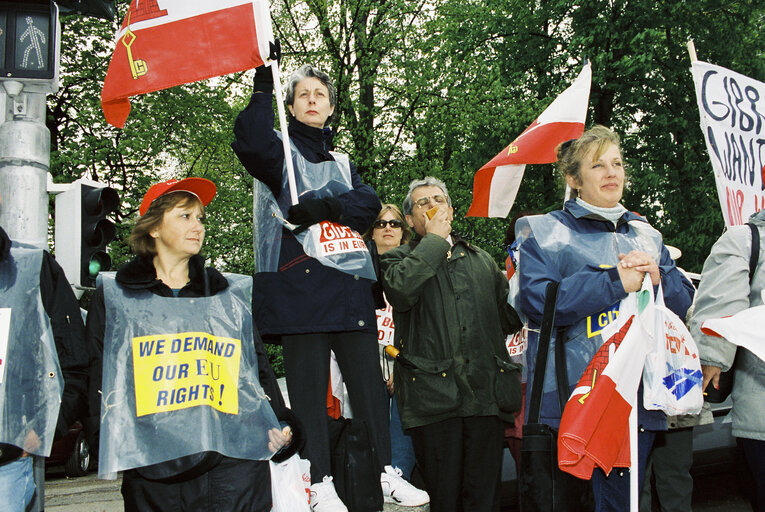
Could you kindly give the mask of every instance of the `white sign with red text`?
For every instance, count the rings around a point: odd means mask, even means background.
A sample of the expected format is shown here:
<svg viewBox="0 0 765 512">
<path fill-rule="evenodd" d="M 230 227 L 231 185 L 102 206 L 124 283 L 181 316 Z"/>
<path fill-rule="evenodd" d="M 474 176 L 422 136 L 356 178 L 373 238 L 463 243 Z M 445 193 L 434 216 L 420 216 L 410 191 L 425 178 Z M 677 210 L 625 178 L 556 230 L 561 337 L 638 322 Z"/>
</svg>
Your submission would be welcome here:
<svg viewBox="0 0 765 512">
<path fill-rule="evenodd" d="M 321 221 L 320 226 L 319 251 L 321 256 L 327 256 L 362 251 L 366 251 L 367 249 L 362 237 L 356 232 L 347 226 L 327 221 Z"/>
<path fill-rule="evenodd" d="M 4 380 L 4 375 L 7 364 L 7 358 L 6 360 L 10 325 L 11 313 L 11 308 L 0 308 L 0 384 L 2 384 Z"/>
<path fill-rule="evenodd" d="M 526 351 L 528 344 L 528 328 L 524 325 L 522 329 L 514 334 L 507 337 L 506 342 L 507 349 L 510 356 L 518 356 L 522 354 Z"/>
<path fill-rule="evenodd" d="M 384 346 L 393 344 L 394 338 L 394 326 L 392 312 L 392 306 L 386 302 L 386 308 L 376 310 L 378 333 L 378 343 Z"/>
</svg>

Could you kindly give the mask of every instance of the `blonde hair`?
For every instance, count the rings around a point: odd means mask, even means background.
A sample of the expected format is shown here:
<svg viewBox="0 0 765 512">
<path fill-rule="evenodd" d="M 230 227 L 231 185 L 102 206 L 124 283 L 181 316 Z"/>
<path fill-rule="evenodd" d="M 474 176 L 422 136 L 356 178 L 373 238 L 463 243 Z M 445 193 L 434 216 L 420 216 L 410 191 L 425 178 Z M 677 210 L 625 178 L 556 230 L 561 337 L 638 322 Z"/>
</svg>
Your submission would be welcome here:
<svg viewBox="0 0 765 512">
<path fill-rule="evenodd" d="M 577 184 L 582 184 L 580 164 L 589 151 L 595 148 L 593 161 L 597 160 L 608 148 L 613 143 L 621 153 L 620 137 L 613 130 L 601 125 L 595 125 L 578 138 L 559 144 L 555 149 L 558 160 L 558 167 L 564 179 L 570 175 Z M 572 190 L 572 197 L 578 197 L 577 190 Z"/>
</svg>

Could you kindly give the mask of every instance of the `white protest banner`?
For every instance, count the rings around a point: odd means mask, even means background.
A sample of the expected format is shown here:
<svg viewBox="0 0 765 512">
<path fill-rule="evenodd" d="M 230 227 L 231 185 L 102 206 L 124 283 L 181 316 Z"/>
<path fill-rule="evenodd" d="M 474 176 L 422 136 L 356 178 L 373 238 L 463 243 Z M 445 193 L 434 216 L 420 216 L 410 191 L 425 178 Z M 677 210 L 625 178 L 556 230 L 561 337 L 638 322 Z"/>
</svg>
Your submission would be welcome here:
<svg viewBox="0 0 765 512">
<path fill-rule="evenodd" d="M 393 345 L 394 337 L 394 326 L 392 312 L 392 306 L 386 302 L 386 308 L 376 310 L 378 334 L 378 343 L 383 346 L 389 345 Z"/>
<path fill-rule="evenodd" d="M 319 223 L 321 229 L 319 241 L 320 255 L 324 256 L 353 252 L 362 252 L 367 250 L 366 246 L 361 236 L 350 228 L 341 224 L 327 221 L 323 221 Z"/>
<path fill-rule="evenodd" d="M 507 336 L 506 341 L 506 346 L 511 357 L 522 355 L 526 350 L 528 346 L 528 328 L 525 324 L 522 329 L 514 334 Z"/>
<path fill-rule="evenodd" d="M 2 384 L 4 380 L 4 375 L 7 364 L 7 358 L 6 360 L 8 342 L 10 325 L 11 312 L 11 308 L 0 308 L 0 384 Z"/>
<path fill-rule="evenodd" d="M 739 225 L 745 223 L 750 215 L 765 208 L 765 182 L 762 177 L 765 172 L 765 84 L 725 68 L 696 60 L 691 66 L 701 118 L 701 127 L 705 137 L 707 149 L 714 171 L 718 194 L 726 226 Z"/>
</svg>

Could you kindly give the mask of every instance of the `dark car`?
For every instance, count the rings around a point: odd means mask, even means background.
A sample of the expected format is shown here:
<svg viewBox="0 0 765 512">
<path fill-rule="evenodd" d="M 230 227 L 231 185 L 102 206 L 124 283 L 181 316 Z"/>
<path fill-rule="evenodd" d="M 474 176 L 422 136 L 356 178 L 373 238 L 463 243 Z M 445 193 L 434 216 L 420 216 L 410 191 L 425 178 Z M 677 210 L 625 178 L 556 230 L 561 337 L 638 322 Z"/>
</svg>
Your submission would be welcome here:
<svg viewBox="0 0 765 512">
<path fill-rule="evenodd" d="M 78 477 L 87 475 L 90 465 L 91 457 L 90 446 L 82 424 L 77 420 L 70 428 L 67 434 L 53 443 L 50 456 L 46 460 L 46 468 L 56 466 L 63 466 L 67 477 Z"/>
</svg>

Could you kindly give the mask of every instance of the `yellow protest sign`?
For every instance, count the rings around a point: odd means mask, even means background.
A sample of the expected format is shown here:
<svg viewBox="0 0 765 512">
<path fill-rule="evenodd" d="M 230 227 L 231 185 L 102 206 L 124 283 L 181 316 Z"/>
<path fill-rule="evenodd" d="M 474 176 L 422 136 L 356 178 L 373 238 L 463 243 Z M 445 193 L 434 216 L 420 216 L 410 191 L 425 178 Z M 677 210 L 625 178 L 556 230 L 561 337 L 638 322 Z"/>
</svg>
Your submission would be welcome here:
<svg viewBox="0 0 765 512">
<path fill-rule="evenodd" d="M 238 385 L 241 354 L 241 340 L 221 337 L 202 332 L 185 332 L 136 337 L 132 339 L 136 410 L 137 416 L 207 405 L 227 414 L 238 414 Z"/>
</svg>

